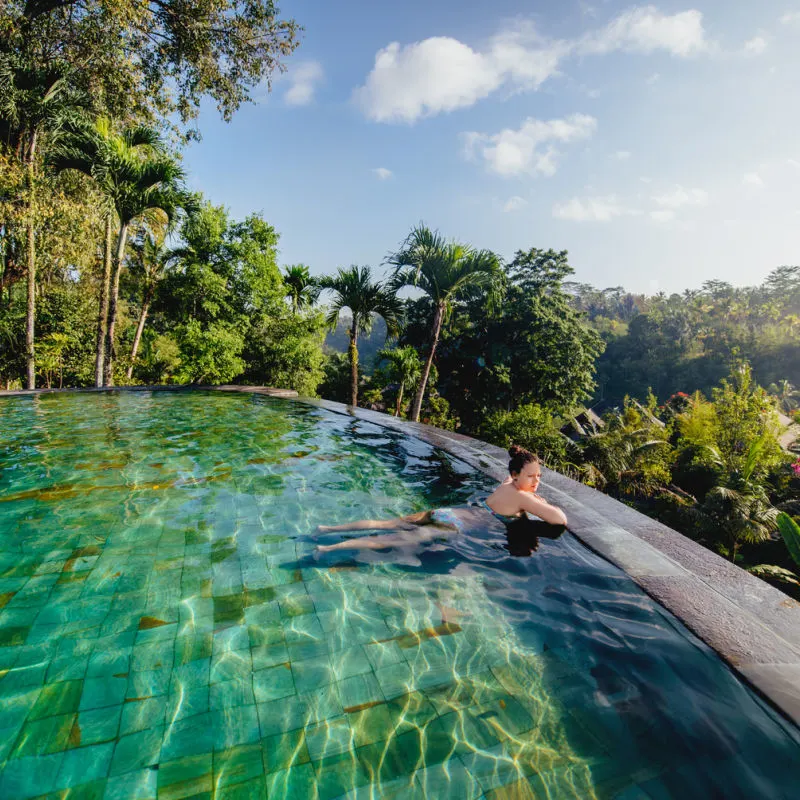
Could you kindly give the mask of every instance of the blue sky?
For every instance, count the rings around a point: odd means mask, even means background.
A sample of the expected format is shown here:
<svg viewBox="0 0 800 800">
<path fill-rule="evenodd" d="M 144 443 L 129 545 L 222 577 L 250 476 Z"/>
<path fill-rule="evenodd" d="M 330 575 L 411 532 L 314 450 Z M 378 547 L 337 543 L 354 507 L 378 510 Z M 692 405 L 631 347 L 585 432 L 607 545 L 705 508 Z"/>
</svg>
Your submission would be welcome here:
<svg viewBox="0 0 800 800">
<path fill-rule="evenodd" d="M 239 217 L 259 210 L 281 235 L 281 264 L 306 263 L 316 275 L 354 263 L 377 267 L 420 220 L 450 236 L 511 258 L 516 250 L 532 247 L 567 249 L 578 280 L 602 287 L 621 285 L 633 291 L 679 291 L 715 277 L 740 285 L 758 284 L 775 266 L 800 263 L 800 0 L 749 2 L 665 2 L 637 5 L 609 0 L 526 2 L 519 0 L 408 0 L 402 4 L 370 0 L 284 0 L 281 11 L 305 26 L 302 42 L 268 96 L 263 90 L 256 105 L 244 106 L 230 123 L 221 122 L 209 105 L 198 122 L 204 140 L 189 147 L 185 158 L 192 185 Z"/>
</svg>

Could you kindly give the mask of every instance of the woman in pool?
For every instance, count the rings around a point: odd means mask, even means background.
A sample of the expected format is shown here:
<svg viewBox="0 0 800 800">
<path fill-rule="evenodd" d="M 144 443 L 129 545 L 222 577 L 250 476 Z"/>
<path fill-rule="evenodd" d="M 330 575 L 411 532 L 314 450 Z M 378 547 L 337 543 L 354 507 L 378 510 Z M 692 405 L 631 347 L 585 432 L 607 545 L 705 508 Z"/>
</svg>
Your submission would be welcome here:
<svg viewBox="0 0 800 800">
<path fill-rule="evenodd" d="M 377 549 L 406 546 L 431 541 L 470 528 L 485 527 L 485 517 L 487 513 L 508 525 L 530 514 L 553 525 L 567 525 L 565 513 L 536 494 L 541 475 L 541 467 L 537 455 L 515 445 L 509 449 L 509 477 L 477 506 L 461 506 L 423 511 L 391 520 L 364 520 L 332 526 L 318 526 L 318 533 L 370 530 L 392 530 L 394 533 L 346 540 L 330 545 L 319 545 L 317 549 L 321 552 L 349 549 Z"/>
</svg>

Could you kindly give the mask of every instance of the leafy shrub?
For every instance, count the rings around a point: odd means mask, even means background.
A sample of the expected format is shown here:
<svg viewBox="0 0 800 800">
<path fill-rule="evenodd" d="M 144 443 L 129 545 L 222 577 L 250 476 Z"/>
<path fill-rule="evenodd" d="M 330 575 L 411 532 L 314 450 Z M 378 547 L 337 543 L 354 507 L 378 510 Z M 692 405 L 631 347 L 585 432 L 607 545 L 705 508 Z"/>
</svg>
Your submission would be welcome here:
<svg viewBox="0 0 800 800">
<path fill-rule="evenodd" d="M 561 434 L 556 419 L 545 409 L 535 404 L 525 404 L 511 411 L 498 411 L 488 416 L 479 431 L 481 438 L 507 449 L 513 443 L 537 453 L 550 468 L 558 469 L 565 467 L 568 461 L 567 452 L 568 440 Z"/>
</svg>

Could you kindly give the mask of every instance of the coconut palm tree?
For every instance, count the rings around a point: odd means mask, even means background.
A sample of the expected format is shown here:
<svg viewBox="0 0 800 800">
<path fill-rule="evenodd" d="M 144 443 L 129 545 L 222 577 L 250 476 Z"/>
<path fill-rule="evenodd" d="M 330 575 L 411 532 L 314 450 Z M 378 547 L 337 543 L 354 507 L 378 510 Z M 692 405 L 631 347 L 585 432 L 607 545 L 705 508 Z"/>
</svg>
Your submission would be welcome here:
<svg viewBox="0 0 800 800">
<path fill-rule="evenodd" d="M 358 396 L 358 357 L 357 342 L 359 333 L 369 334 L 372 326 L 373 315 L 380 315 L 385 321 L 390 336 L 398 332 L 402 315 L 402 304 L 392 289 L 382 282 L 373 282 L 370 266 L 352 266 L 346 269 L 340 268 L 335 276 L 325 276 L 319 280 L 319 289 L 332 291 L 333 298 L 327 321 L 331 329 L 335 329 L 341 312 L 345 307 L 350 310 L 352 317 L 349 333 L 350 341 L 348 351 L 351 369 L 351 405 L 356 407 Z"/>
<path fill-rule="evenodd" d="M 311 277 L 308 267 L 301 264 L 284 267 L 283 279 L 287 292 L 286 296 L 291 300 L 293 313 L 297 314 L 299 310 L 316 302 L 320 293 L 320 289 L 316 280 Z"/>
<path fill-rule="evenodd" d="M 500 280 L 500 262 L 497 255 L 487 250 L 477 250 L 467 245 L 447 241 L 439 234 L 422 225 L 412 230 L 398 253 L 390 257 L 389 262 L 395 269 L 392 285 L 396 290 L 403 286 L 414 286 L 426 293 L 433 303 L 434 312 L 431 329 L 430 348 L 411 408 L 410 419 L 418 421 L 437 346 L 443 325 L 455 300 L 472 289 L 488 287 L 493 294 Z"/>
<path fill-rule="evenodd" d="M 177 161 L 166 153 L 158 132 L 146 126 L 136 126 L 116 134 L 109 119 L 101 118 L 93 123 L 84 122 L 74 126 L 54 157 L 57 169 L 75 169 L 93 178 L 106 198 L 118 221 L 118 227 L 109 276 L 108 259 L 99 316 L 96 379 L 99 385 L 113 385 L 114 337 L 118 303 L 120 273 L 123 264 L 128 233 L 132 222 L 150 212 L 159 212 L 171 221 L 179 208 L 189 201 L 183 186 L 184 174 Z M 104 312 L 105 296 L 108 300 L 107 322 Z M 106 280 L 111 283 L 106 293 Z"/>
<path fill-rule="evenodd" d="M 390 362 L 391 370 L 399 384 L 395 413 L 396 418 L 400 416 L 405 386 L 411 387 L 419 379 L 422 367 L 416 348 L 409 346 L 400 348 L 383 349 L 378 352 L 378 357 Z"/>
</svg>

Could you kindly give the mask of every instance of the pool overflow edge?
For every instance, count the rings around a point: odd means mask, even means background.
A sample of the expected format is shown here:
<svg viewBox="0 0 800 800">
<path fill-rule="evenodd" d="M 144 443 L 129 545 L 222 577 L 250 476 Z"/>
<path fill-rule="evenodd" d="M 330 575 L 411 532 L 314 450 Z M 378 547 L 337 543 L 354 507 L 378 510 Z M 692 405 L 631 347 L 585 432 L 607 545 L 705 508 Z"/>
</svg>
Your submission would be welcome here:
<svg viewBox="0 0 800 800">
<path fill-rule="evenodd" d="M 544 467 L 542 481 L 546 495 L 566 511 L 570 532 L 586 546 L 625 572 L 636 584 L 715 651 L 749 685 L 787 719 L 800 728 L 800 603 L 678 532 L 596 490 Z M 390 415 L 330 401 L 301 397 L 294 391 L 264 387 L 231 385 L 209 386 L 166 386 L 154 386 L 0 391 L 0 397 L 72 392 L 93 393 L 119 391 L 216 391 L 260 395 L 294 401 L 372 423 L 414 437 L 443 450 L 498 481 L 506 478 L 508 454 L 501 448 L 464 435 L 396 418 Z"/>
</svg>

